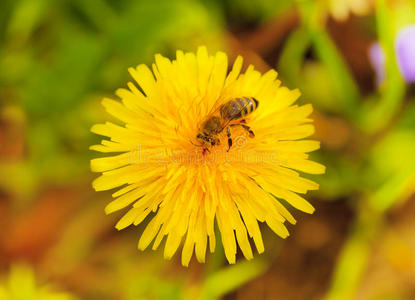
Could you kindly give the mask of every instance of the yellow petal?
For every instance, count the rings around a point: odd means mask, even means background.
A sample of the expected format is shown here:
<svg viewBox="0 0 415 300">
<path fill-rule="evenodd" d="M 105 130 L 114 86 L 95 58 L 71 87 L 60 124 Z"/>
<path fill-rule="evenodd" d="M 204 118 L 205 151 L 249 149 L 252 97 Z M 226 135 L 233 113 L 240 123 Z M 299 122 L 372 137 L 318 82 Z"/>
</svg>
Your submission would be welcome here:
<svg viewBox="0 0 415 300">
<path fill-rule="evenodd" d="M 283 165 L 297 170 L 311 174 L 324 174 L 326 169 L 324 165 L 308 160 L 294 160 L 288 162 L 284 164 Z"/>
<path fill-rule="evenodd" d="M 131 163 L 131 154 L 129 153 L 124 153 L 119 155 L 110 157 L 92 159 L 91 162 L 91 171 L 94 172 L 102 172 L 118 168 L 126 165 L 130 163 Z"/>
<path fill-rule="evenodd" d="M 156 90 L 156 84 L 155 79 L 152 73 L 149 68 L 145 65 L 144 64 L 140 64 L 135 68 L 129 68 L 128 70 L 133 78 L 134 78 L 144 92 L 147 97 L 157 95 Z"/>
</svg>

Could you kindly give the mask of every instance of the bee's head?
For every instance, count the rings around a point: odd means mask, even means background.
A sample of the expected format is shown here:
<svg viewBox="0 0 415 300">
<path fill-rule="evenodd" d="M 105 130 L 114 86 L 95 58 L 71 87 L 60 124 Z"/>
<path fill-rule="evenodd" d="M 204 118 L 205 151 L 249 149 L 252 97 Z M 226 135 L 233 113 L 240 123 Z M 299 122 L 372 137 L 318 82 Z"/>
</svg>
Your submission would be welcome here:
<svg viewBox="0 0 415 300">
<path fill-rule="evenodd" d="M 200 139 L 202 143 L 202 145 L 207 143 L 208 144 L 212 145 L 210 146 L 220 145 L 220 140 L 216 138 L 207 135 L 201 134 L 203 133 L 198 133 L 196 137 L 199 141 Z"/>
</svg>

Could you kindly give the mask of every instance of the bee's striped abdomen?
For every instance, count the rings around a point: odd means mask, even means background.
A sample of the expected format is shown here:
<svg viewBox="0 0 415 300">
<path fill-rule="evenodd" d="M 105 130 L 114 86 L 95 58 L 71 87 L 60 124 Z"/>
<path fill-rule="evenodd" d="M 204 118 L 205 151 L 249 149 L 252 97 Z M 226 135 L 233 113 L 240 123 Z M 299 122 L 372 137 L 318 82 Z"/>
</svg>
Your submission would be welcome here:
<svg viewBox="0 0 415 300">
<path fill-rule="evenodd" d="M 258 101 L 255 98 L 251 97 L 244 97 L 243 99 L 245 100 L 245 104 L 243 108 L 243 116 L 245 116 L 251 113 L 256 109 L 258 105 Z"/>
<path fill-rule="evenodd" d="M 254 111 L 258 106 L 259 102 L 253 97 L 239 97 L 231 100 L 222 105 L 220 112 L 222 117 L 227 120 L 233 120 L 242 118 L 248 115 Z"/>
</svg>

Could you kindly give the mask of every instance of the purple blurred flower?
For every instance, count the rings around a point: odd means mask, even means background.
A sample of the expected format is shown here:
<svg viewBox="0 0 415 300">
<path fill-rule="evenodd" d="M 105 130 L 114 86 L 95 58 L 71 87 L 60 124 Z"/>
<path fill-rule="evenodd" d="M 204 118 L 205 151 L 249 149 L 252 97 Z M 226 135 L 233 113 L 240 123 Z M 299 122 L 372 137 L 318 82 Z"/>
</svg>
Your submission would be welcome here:
<svg viewBox="0 0 415 300">
<path fill-rule="evenodd" d="M 385 55 L 383 50 L 381 46 L 378 42 L 374 42 L 376 43 L 371 44 L 369 48 L 369 60 L 375 72 L 376 76 L 376 80 L 377 86 L 381 84 L 385 78 L 386 74 L 385 73 Z"/>
<path fill-rule="evenodd" d="M 395 44 L 395 50 L 397 54 L 398 60 L 398 65 L 402 75 L 407 82 L 415 82 L 415 25 L 411 25 L 402 29 L 399 33 L 396 39 Z"/>
<path fill-rule="evenodd" d="M 395 50 L 397 57 L 397 62 L 402 76 L 407 83 L 411 83 L 415 82 L 415 25 L 411 25 L 400 30 L 395 40 Z M 371 64 L 375 71 L 376 75 L 376 81 L 378 85 L 382 83 L 386 76 L 385 71 L 385 55 L 383 50 L 381 46 L 377 41 L 370 46 L 369 51 L 369 59 Z"/>
</svg>

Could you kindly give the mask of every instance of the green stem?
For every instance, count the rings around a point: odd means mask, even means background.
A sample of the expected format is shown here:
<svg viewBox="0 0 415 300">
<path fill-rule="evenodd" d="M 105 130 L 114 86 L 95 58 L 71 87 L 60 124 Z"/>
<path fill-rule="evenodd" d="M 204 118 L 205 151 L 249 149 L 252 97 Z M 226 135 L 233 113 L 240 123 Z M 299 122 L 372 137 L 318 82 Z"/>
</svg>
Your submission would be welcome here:
<svg viewBox="0 0 415 300">
<path fill-rule="evenodd" d="M 383 218 L 381 214 L 372 210 L 366 205 L 357 209 L 358 215 L 342 250 L 339 257 L 334 273 L 331 286 L 326 296 L 325 300 L 342 300 L 355 299 L 355 294 L 359 286 L 360 281 L 365 271 L 370 258 L 370 254 L 372 249 L 372 242 L 381 231 L 382 223 Z"/>
<path fill-rule="evenodd" d="M 364 114 L 362 114 L 362 128 L 369 132 L 374 132 L 383 129 L 393 118 L 401 106 L 405 93 L 405 85 L 397 65 L 396 56 L 394 45 L 395 32 L 394 31 L 394 20 L 390 12 L 385 0 L 378 0 L 376 7 L 376 19 L 379 42 L 384 50 L 385 56 L 386 77 L 380 89 L 381 96 L 377 104 L 370 103 L 370 107 L 366 109 Z"/>
<path fill-rule="evenodd" d="M 356 111 L 358 111 L 360 99 L 360 95 L 358 87 L 350 71 L 343 58 L 323 26 L 323 12 L 319 10 L 319 8 L 315 1 L 299 1 L 298 4 L 299 9 L 302 16 L 303 23 L 311 39 L 313 48 L 317 56 L 330 73 L 337 93 L 337 98 L 332 100 L 338 102 L 342 110 L 349 120 L 354 121 L 356 118 Z"/>
<path fill-rule="evenodd" d="M 300 72 L 305 54 L 311 43 L 310 38 L 306 30 L 302 26 L 293 32 L 288 38 L 285 44 L 280 57 L 278 64 L 278 69 L 282 76 L 286 82 L 294 87 L 299 87 L 299 82 Z"/>
</svg>

